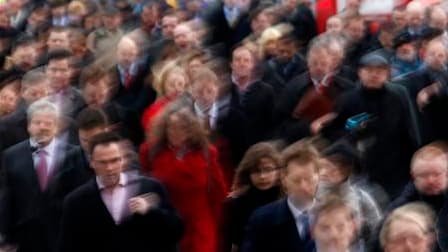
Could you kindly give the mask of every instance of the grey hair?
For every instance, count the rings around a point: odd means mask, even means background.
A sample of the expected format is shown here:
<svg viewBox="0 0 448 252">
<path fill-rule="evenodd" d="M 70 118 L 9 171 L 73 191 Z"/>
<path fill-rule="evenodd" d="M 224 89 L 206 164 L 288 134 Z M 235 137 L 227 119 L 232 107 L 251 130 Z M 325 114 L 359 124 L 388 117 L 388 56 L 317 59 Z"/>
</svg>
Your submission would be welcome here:
<svg viewBox="0 0 448 252">
<path fill-rule="evenodd" d="M 42 70 L 43 69 L 36 69 L 29 71 L 23 76 L 21 81 L 22 91 L 27 88 L 36 84 L 38 84 L 42 82 L 47 80 L 47 76 L 45 74 Z"/>
<path fill-rule="evenodd" d="M 28 121 L 30 121 L 36 112 L 48 112 L 54 114 L 59 120 L 60 116 L 60 111 L 56 104 L 53 103 L 44 98 L 37 101 L 31 104 L 27 110 L 27 117 Z"/>
</svg>

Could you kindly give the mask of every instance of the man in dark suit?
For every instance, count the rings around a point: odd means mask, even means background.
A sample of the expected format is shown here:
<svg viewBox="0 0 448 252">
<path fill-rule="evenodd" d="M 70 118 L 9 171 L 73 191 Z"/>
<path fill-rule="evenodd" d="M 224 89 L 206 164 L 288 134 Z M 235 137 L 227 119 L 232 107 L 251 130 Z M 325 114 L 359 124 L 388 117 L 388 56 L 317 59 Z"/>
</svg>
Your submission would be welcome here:
<svg viewBox="0 0 448 252">
<path fill-rule="evenodd" d="M 270 252 L 274 251 L 291 252 L 310 252 L 314 250 L 314 243 L 310 236 L 310 226 L 309 211 L 313 204 L 318 183 L 319 177 L 319 164 L 316 151 L 304 143 L 296 143 L 287 148 L 282 154 L 286 166 L 281 174 L 282 185 L 286 188 L 287 194 L 287 198 L 281 200 L 262 207 L 256 210 L 250 219 L 246 230 L 246 234 L 241 251 L 244 252 Z"/>
<path fill-rule="evenodd" d="M 328 46 L 325 42 L 315 41 L 309 50 L 307 59 L 308 71 L 297 76 L 287 83 L 276 105 L 274 120 L 279 125 L 276 130 L 276 137 L 280 138 L 290 143 L 308 136 L 312 133 L 311 127 L 313 122 L 327 113 L 331 112 L 337 99 L 344 93 L 354 87 L 351 81 L 345 79 L 334 74 L 334 64 L 331 57 L 328 57 L 329 51 Z"/>
<path fill-rule="evenodd" d="M 228 57 L 231 55 L 231 48 L 237 44 L 250 34 L 251 31 L 248 13 L 242 10 L 232 1 L 226 1 L 217 1 L 214 5 L 207 9 L 207 13 L 204 13 L 204 19 L 206 24 L 210 26 L 210 36 L 207 38 L 206 45 L 211 46 L 213 51 L 219 56 Z"/>
<path fill-rule="evenodd" d="M 67 179 L 64 175 L 66 171 L 61 165 L 65 155 L 72 147 L 56 138 L 60 116 L 59 111 L 55 105 L 45 100 L 41 100 L 32 104 L 28 109 L 28 130 L 30 138 L 7 149 L 4 153 L 2 161 L 2 188 L 3 194 L 0 212 L 0 231 L 5 237 L 5 243 L 18 245 L 18 251 L 54 251 L 59 231 L 59 224 L 64 193 L 68 193 L 72 188 L 61 190 L 60 186 L 65 184 L 63 180 Z M 72 173 L 69 179 L 75 179 L 78 173 Z"/>
<path fill-rule="evenodd" d="M 141 177 L 134 172 L 123 172 L 125 164 L 123 155 L 125 151 L 120 137 L 112 133 L 104 133 L 94 137 L 90 145 L 91 165 L 95 172 L 96 177 L 69 195 L 65 201 L 59 252 L 86 251 L 176 251 L 176 244 L 180 240 L 182 232 L 182 223 L 169 202 L 166 192 L 161 184 L 155 180 Z"/>
<path fill-rule="evenodd" d="M 149 85 L 145 85 L 144 80 L 148 71 L 147 66 L 138 60 L 140 49 L 135 41 L 129 36 L 122 37 L 117 46 L 117 63 L 114 68 L 116 75 L 117 82 L 116 93 L 112 99 L 124 107 L 131 109 L 136 112 L 142 112 L 155 98 L 155 92 Z"/>
<path fill-rule="evenodd" d="M 256 143 L 266 138 L 272 126 L 272 122 L 270 117 L 274 103 L 274 89 L 268 84 L 259 80 L 260 60 L 254 47 L 250 44 L 241 46 L 233 50 L 231 63 L 232 75 L 232 80 L 230 106 L 233 109 L 242 111 L 247 120 L 247 129 L 251 129 L 247 133 L 247 140 L 249 145 Z"/>
<path fill-rule="evenodd" d="M 73 54 L 69 51 L 61 49 L 56 49 L 58 50 L 51 51 L 48 56 L 48 63 L 46 67 L 46 73 L 50 81 L 51 96 L 48 98 L 60 108 L 63 115 L 74 119 L 84 105 L 84 101 L 78 90 L 70 85 L 73 72 Z"/>
</svg>

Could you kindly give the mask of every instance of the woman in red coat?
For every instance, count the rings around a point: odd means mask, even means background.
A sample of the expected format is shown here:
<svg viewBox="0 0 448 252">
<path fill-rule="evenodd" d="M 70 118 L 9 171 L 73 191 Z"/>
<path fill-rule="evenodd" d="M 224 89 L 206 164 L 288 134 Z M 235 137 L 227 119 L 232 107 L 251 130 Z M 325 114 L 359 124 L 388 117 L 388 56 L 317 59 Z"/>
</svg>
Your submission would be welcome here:
<svg viewBox="0 0 448 252">
<path fill-rule="evenodd" d="M 142 126 L 145 131 L 149 130 L 154 119 L 165 106 L 175 99 L 187 89 L 187 85 L 189 81 L 187 74 L 182 67 L 178 66 L 176 62 L 166 62 L 161 71 L 160 77 L 154 82 L 154 87 L 157 92 L 159 96 L 155 102 L 145 109 L 143 113 L 142 120 Z"/>
<path fill-rule="evenodd" d="M 180 247 L 180 252 L 214 252 L 218 250 L 218 228 L 220 220 L 222 203 L 227 194 L 223 176 L 217 161 L 217 150 L 208 144 L 206 133 L 197 118 L 190 109 L 179 101 L 169 105 L 155 124 L 150 137 L 150 147 L 147 153 L 140 153 L 142 163 L 147 163 L 145 172 L 160 180 L 166 186 L 175 207 L 179 212 L 185 223 L 185 235 L 181 242 Z"/>
</svg>

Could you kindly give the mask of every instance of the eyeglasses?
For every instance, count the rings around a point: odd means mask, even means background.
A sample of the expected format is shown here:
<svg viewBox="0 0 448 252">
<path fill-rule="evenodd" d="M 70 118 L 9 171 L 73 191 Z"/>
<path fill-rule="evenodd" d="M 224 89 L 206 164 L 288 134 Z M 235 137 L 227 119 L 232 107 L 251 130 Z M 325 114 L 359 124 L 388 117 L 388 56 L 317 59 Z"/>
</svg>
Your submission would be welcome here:
<svg viewBox="0 0 448 252">
<path fill-rule="evenodd" d="M 279 168 L 276 167 L 266 167 L 259 169 L 255 169 L 251 170 L 251 174 L 259 175 L 264 174 L 270 174 L 274 172 Z"/>
</svg>

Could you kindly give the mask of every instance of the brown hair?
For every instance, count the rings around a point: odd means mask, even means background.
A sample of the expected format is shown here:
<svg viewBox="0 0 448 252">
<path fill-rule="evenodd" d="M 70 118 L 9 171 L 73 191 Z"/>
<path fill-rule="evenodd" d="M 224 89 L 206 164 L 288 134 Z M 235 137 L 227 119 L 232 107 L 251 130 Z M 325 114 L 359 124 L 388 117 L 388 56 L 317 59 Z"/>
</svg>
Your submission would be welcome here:
<svg viewBox="0 0 448 252">
<path fill-rule="evenodd" d="M 239 196 L 245 193 L 253 186 L 250 177 L 251 173 L 258 168 L 259 163 L 262 158 L 268 158 L 272 160 L 279 169 L 281 166 L 281 161 L 280 154 L 278 150 L 273 143 L 267 142 L 260 142 L 250 147 L 245 154 L 236 171 L 234 178 L 232 187 L 232 191 L 235 196 Z"/>
<path fill-rule="evenodd" d="M 286 149 L 282 151 L 282 161 L 284 169 L 284 172 L 287 172 L 288 166 L 292 162 L 303 165 L 306 164 L 313 164 L 314 170 L 317 174 L 319 171 L 320 164 L 319 160 L 319 156 L 318 152 L 314 146 L 310 142 L 306 140 L 301 140 L 287 147 Z"/>
<path fill-rule="evenodd" d="M 205 151 L 208 147 L 208 143 L 207 135 L 199 120 L 195 115 L 185 100 L 180 99 L 174 102 L 167 106 L 159 116 L 157 116 L 150 132 L 149 139 L 150 145 L 154 146 L 155 154 L 162 148 L 169 145 L 167 133 L 167 127 L 171 118 L 174 116 L 178 116 L 187 126 L 186 129 L 189 133 L 189 137 L 187 141 L 187 144 L 189 148 L 197 149 Z"/>
</svg>

